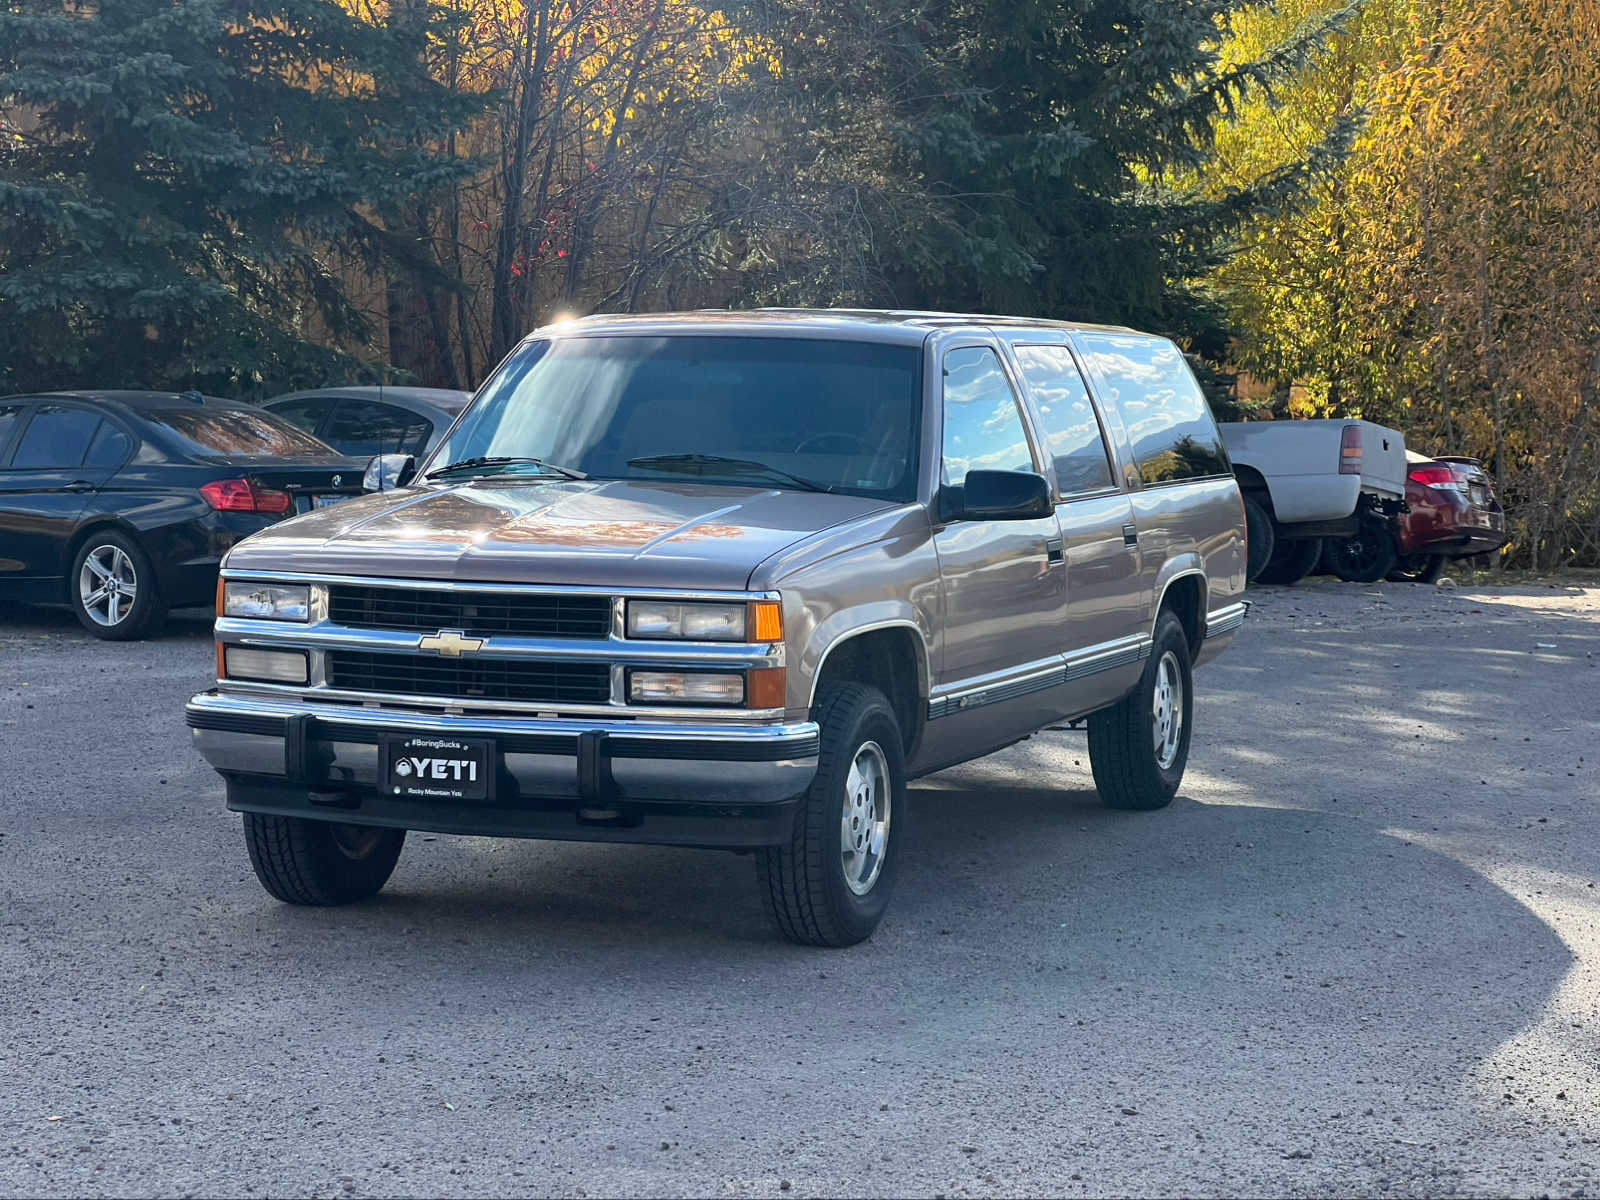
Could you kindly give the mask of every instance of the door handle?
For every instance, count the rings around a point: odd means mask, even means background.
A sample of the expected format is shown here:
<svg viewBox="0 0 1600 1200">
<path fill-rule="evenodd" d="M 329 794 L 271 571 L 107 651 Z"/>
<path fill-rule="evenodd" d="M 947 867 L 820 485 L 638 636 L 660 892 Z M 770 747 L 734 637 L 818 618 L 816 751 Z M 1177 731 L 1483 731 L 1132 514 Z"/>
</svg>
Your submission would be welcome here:
<svg viewBox="0 0 1600 1200">
<path fill-rule="evenodd" d="M 74 493 L 86 493 L 96 491 L 95 485 L 85 480 L 76 480 L 66 485 L 65 490 Z"/>
<path fill-rule="evenodd" d="M 1130 524 L 1125 524 L 1122 528 L 1124 543 L 1127 546 L 1137 546 L 1138 542 L 1138 530 L 1136 525 Z"/>
<path fill-rule="evenodd" d="M 1064 545 L 1063 538 L 1048 538 L 1045 543 L 1048 566 L 1054 566 L 1064 563 Z"/>
</svg>

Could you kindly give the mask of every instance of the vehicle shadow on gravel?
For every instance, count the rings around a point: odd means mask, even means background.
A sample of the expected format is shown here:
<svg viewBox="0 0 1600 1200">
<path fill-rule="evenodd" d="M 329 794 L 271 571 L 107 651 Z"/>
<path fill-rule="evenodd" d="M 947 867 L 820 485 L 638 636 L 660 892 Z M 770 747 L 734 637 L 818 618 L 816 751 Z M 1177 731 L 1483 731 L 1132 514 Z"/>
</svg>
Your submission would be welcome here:
<svg viewBox="0 0 1600 1200">
<path fill-rule="evenodd" d="M 10 638 L 71 637 L 91 644 L 94 640 L 69 609 L 26 605 L 0 601 L 0 643 Z M 214 615 L 211 609 L 201 607 L 173 609 L 158 631 L 143 641 L 159 641 L 210 635 Z"/>
</svg>

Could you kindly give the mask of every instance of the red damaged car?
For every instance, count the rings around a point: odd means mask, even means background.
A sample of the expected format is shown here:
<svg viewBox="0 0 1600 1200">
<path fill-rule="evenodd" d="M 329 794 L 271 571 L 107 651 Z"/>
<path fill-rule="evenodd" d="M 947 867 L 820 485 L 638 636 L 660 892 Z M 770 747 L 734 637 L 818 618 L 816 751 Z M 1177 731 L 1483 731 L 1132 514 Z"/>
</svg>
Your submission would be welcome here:
<svg viewBox="0 0 1600 1200">
<path fill-rule="evenodd" d="M 1400 516 L 1397 530 L 1398 556 L 1388 578 L 1394 581 L 1431 582 L 1438 578 L 1446 560 L 1497 550 L 1506 540 L 1504 511 L 1494 494 L 1491 479 L 1477 459 L 1449 456 L 1430 458 L 1408 450 L 1408 476 L 1405 497 L 1409 511 Z"/>
</svg>

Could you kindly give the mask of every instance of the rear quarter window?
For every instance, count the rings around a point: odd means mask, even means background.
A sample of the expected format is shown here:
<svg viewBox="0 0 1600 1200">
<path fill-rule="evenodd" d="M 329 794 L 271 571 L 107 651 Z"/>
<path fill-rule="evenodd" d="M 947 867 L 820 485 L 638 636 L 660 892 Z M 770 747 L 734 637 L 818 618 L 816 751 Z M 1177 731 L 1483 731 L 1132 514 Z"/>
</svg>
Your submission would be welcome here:
<svg viewBox="0 0 1600 1200">
<path fill-rule="evenodd" d="M 1230 467 L 1218 429 L 1198 383 L 1179 349 L 1171 341 L 1139 335 L 1108 333 L 1079 334 L 1086 362 L 1103 398 L 1117 410 L 1126 429 L 1137 467 L 1146 485 L 1177 482 L 1230 474 Z"/>
</svg>

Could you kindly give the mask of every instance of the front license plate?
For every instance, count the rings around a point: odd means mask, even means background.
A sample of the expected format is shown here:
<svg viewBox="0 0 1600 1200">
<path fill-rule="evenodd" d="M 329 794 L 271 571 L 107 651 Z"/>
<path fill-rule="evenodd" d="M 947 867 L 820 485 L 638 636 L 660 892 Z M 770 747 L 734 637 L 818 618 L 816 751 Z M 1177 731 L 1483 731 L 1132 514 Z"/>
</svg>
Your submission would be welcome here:
<svg viewBox="0 0 1600 1200">
<path fill-rule="evenodd" d="M 492 798 L 496 759 L 494 743 L 488 740 L 462 739 L 429 735 L 384 735 L 380 745 L 380 776 L 385 794 L 431 800 L 484 801 Z"/>
</svg>

